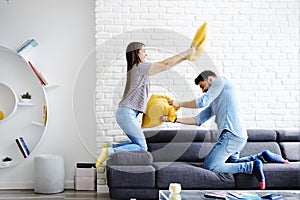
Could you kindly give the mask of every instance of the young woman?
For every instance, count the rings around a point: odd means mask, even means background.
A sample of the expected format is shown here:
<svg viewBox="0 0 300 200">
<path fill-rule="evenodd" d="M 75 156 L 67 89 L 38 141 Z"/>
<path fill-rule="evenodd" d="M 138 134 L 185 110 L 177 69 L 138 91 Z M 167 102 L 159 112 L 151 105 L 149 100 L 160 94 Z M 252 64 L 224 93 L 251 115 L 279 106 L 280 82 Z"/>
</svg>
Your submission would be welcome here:
<svg viewBox="0 0 300 200">
<path fill-rule="evenodd" d="M 193 53 L 192 47 L 177 55 L 168 58 L 162 61 L 150 63 L 146 61 L 147 56 L 145 44 L 138 42 L 133 42 L 128 45 L 126 50 L 127 70 L 127 80 L 123 96 L 119 104 L 116 114 L 116 121 L 121 128 L 132 142 L 117 144 L 110 147 L 104 146 L 101 151 L 96 164 L 97 169 L 111 154 L 120 151 L 147 151 L 147 145 L 141 126 L 137 120 L 138 113 L 145 113 L 150 87 L 150 81 L 149 77 L 151 76 L 169 69 L 187 59 L 187 57 Z"/>
</svg>

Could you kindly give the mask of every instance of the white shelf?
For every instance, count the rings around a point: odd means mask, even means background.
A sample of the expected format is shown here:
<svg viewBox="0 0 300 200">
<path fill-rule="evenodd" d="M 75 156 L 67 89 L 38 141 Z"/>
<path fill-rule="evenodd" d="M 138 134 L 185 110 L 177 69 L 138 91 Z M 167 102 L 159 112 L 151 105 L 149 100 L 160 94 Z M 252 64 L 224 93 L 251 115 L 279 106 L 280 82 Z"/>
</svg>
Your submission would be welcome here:
<svg viewBox="0 0 300 200">
<path fill-rule="evenodd" d="M 34 121 L 32 121 L 32 123 L 39 126 L 44 126 L 42 127 L 46 126 L 42 123 Z"/>
<path fill-rule="evenodd" d="M 0 168 L 9 168 L 10 166 L 11 165 L 7 166 L 4 166 L 0 164 Z"/>
<path fill-rule="evenodd" d="M 30 103 L 24 103 L 18 102 L 18 105 L 21 106 L 34 106 L 34 104 Z"/>
<path fill-rule="evenodd" d="M 46 89 L 50 89 L 55 88 L 60 86 L 58 85 L 42 85 L 42 87 Z"/>
</svg>

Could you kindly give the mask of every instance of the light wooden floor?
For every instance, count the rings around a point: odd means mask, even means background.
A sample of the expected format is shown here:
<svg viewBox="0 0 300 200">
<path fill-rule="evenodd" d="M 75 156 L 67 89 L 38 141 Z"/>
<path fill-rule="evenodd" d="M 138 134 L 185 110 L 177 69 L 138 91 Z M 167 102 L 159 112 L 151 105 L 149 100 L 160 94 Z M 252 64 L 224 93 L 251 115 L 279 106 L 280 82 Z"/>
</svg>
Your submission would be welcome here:
<svg viewBox="0 0 300 200">
<path fill-rule="evenodd" d="M 110 200 L 109 195 L 108 193 L 98 193 L 95 191 L 85 191 L 65 190 L 64 192 L 55 194 L 37 194 L 32 190 L 0 190 L 0 200 L 37 200 L 35 199 L 44 200 L 97 200 Z"/>
</svg>

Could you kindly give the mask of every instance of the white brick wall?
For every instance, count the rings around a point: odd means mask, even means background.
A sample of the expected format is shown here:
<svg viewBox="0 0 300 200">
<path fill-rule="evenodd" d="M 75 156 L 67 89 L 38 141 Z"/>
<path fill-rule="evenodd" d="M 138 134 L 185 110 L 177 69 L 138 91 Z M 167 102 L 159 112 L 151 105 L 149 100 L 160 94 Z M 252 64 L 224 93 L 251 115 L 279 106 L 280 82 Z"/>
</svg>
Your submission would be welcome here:
<svg viewBox="0 0 300 200">
<path fill-rule="evenodd" d="M 180 100 L 190 100 L 195 97 L 201 95 L 199 88 L 194 85 L 193 81 L 202 69 L 211 69 L 234 80 L 238 87 L 240 96 L 242 112 L 248 128 L 299 128 L 300 101 L 299 96 L 299 12 L 300 4 L 298 0 L 263 0 L 259 1 L 245 0 L 208 1 L 182 0 L 96 0 L 95 15 L 96 19 L 97 59 L 97 87 L 96 92 L 97 144 L 99 148 L 103 142 L 112 141 L 121 141 L 126 139 L 116 123 L 114 114 L 118 103 L 123 92 L 125 82 L 126 62 L 124 55 L 127 44 L 132 41 L 141 41 L 147 45 L 149 61 L 161 60 L 188 47 L 198 27 L 207 21 L 210 29 L 205 52 L 196 63 L 185 62 L 168 71 L 153 77 L 152 81 L 151 93 L 165 94 Z M 177 114 L 191 117 L 199 111 L 181 110 Z M 173 127 L 173 123 L 165 126 Z M 208 122 L 208 126 L 214 125 Z"/>
</svg>

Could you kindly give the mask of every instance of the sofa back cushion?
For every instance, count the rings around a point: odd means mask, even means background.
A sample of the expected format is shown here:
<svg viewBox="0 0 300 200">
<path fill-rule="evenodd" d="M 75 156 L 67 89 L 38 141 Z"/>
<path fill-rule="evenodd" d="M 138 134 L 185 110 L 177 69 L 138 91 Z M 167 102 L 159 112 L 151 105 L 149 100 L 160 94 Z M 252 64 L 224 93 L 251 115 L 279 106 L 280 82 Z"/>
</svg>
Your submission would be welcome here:
<svg viewBox="0 0 300 200">
<path fill-rule="evenodd" d="M 298 130 L 279 130 L 277 131 L 278 135 L 278 139 L 280 147 L 282 151 L 283 157 L 289 160 L 290 161 L 300 161 L 300 131 Z"/>
<path fill-rule="evenodd" d="M 281 155 L 281 151 L 279 146 L 277 142 L 277 134 L 275 130 L 254 129 L 253 129 L 248 129 L 250 130 L 247 130 L 248 137 L 248 141 L 240 155 L 240 157 L 255 155 L 260 153 L 265 150 L 269 150 L 274 153 Z"/>
<path fill-rule="evenodd" d="M 289 160 L 290 161 L 300 161 L 300 142 L 281 142 L 280 145 L 282 149 L 282 153 L 284 158 Z"/>
<path fill-rule="evenodd" d="M 256 142 L 273 141 L 277 141 L 277 134 L 275 130 L 271 130 L 257 129 L 249 129 L 247 130 L 248 138 L 248 142 Z"/>
<path fill-rule="evenodd" d="M 252 155 L 256 155 L 264 151 L 265 150 L 269 150 L 274 153 L 281 155 L 282 155 L 280 148 L 278 144 L 279 143 L 267 141 L 263 142 L 249 142 L 249 140 L 240 154 L 240 157 L 243 157 Z"/>
<path fill-rule="evenodd" d="M 217 139 L 217 135 L 216 130 L 186 129 L 170 129 L 168 130 L 149 130 L 144 132 L 148 146 L 148 151 L 152 153 L 154 162 L 157 161 L 179 161 L 196 162 L 203 161 L 205 157 L 210 150 Z"/>
<path fill-rule="evenodd" d="M 210 141 L 211 142 L 215 142 L 217 139 L 217 132 L 216 130 L 212 130 L 192 129 L 164 129 L 160 130 L 148 130 L 144 131 L 145 138 L 147 143 L 167 143 L 174 142 L 172 143 L 181 142 L 206 142 Z"/>
<path fill-rule="evenodd" d="M 210 151 L 217 140 L 217 130 L 209 130 L 195 129 L 183 130 L 185 129 L 177 130 L 172 129 L 168 130 L 164 129 L 165 130 L 148 130 L 144 132 L 148 146 L 148 151 L 152 154 L 154 162 L 161 161 L 168 161 L 199 162 L 203 162 L 205 157 Z M 281 155 L 280 147 L 277 142 L 277 133 L 273 130 L 248 130 L 248 141 L 244 149 L 241 153 L 241 157 L 251 155 L 255 155 L 267 149 L 273 152 Z"/>
<path fill-rule="evenodd" d="M 151 153 L 155 162 L 162 161 L 166 161 L 170 162 L 175 161 L 198 162 L 202 162 L 207 154 L 211 149 L 214 143 L 203 142 L 177 142 L 175 143 L 172 142 L 168 143 L 149 143 L 148 145 L 148 149 Z"/>
</svg>

